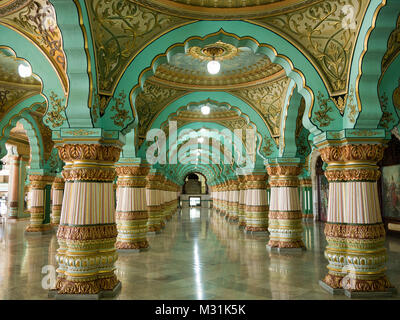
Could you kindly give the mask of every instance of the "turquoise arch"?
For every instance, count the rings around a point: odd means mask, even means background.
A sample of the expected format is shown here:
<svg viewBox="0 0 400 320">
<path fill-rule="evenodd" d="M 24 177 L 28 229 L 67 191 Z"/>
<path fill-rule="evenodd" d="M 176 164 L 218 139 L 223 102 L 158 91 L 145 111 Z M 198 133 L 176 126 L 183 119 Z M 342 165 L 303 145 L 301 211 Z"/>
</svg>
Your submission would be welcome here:
<svg viewBox="0 0 400 320">
<path fill-rule="evenodd" d="M 34 121 L 29 114 L 30 110 L 35 110 L 44 104 L 46 100 L 44 96 L 40 94 L 33 96 L 28 98 L 16 105 L 15 107 L 8 111 L 0 121 L 0 158 L 4 157 L 7 153 L 5 146 L 5 142 L 8 140 L 10 131 L 16 124 L 19 120 L 24 119 L 31 119 L 34 123 Z M 37 132 L 41 133 L 40 132 L 36 125 Z M 28 138 L 34 138 L 29 136 L 28 136 Z"/>
<path fill-rule="evenodd" d="M 361 108 L 361 112 L 357 114 L 356 122 L 350 122 L 348 115 L 350 111 L 348 98 L 345 113 L 343 119 L 343 128 L 377 128 L 379 124 L 382 114 L 378 92 L 377 84 L 381 75 L 381 61 L 387 49 L 387 42 L 391 33 L 396 26 L 396 23 L 400 9 L 400 1 L 394 0 L 371 0 L 362 24 L 356 44 L 352 63 L 350 71 L 350 76 L 348 89 L 349 95 L 352 88 L 354 92 L 353 101 Z M 359 94 L 360 104 L 357 98 L 357 90 Z M 360 71 L 360 62 L 361 64 L 361 74 Z M 365 52 L 366 46 L 368 50 Z M 359 81 L 357 86 L 358 77 Z"/>
<path fill-rule="evenodd" d="M 30 166 L 30 170 L 38 170 L 43 169 L 43 149 L 44 151 L 43 140 L 40 131 L 36 122 L 29 113 L 26 109 L 20 113 L 12 117 L 9 122 L 7 126 L 3 127 L 3 137 L 0 142 L 1 150 L 2 151 L 0 157 L 1 158 L 5 156 L 7 152 L 6 151 L 5 145 L 7 141 L 10 136 L 10 132 L 13 127 L 18 123 L 16 122 L 21 122 L 23 126 L 26 131 L 29 142 L 31 158 Z"/>
<path fill-rule="evenodd" d="M 131 92 L 131 108 L 135 110 L 134 102 L 136 97 L 142 89 L 145 81 L 149 76 L 153 75 L 158 65 L 167 61 L 169 56 L 179 52 L 184 52 L 183 42 L 193 36 L 204 37 L 217 32 L 215 37 L 236 43 L 236 45 L 250 47 L 253 51 L 266 54 L 273 63 L 279 64 L 284 68 L 287 75 L 295 81 L 299 91 L 303 96 L 306 102 L 306 110 L 304 114 L 308 115 L 314 103 L 315 94 L 319 92 L 328 96 L 326 88 L 316 69 L 296 47 L 275 33 L 267 29 L 245 21 L 199 21 L 175 29 L 155 40 L 139 53 L 129 65 L 117 86 L 115 96 L 122 92 Z M 303 117 L 303 124 L 313 134 L 322 132 L 308 117 Z M 227 33 L 236 36 L 217 35 L 222 29 Z M 129 123 L 124 129 L 130 129 L 133 123 Z M 111 117 L 109 108 L 105 116 Z M 268 45 L 258 45 L 265 42 L 268 38 Z M 252 35 L 253 39 L 249 39 L 248 35 Z M 181 39 L 180 45 L 175 44 Z M 290 60 L 285 55 L 290 55 Z M 210 36 L 209 41 L 214 40 Z M 134 125 L 137 125 L 137 118 Z M 134 85 L 132 90 L 132 80 Z M 237 37 L 242 38 L 238 41 Z"/>
<path fill-rule="evenodd" d="M 240 109 L 241 112 L 249 117 L 256 126 L 259 133 L 270 138 L 274 147 L 273 153 L 278 151 L 272 139 L 269 131 L 265 123 L 257 112 L 249 105 L 239 98 L 227 92 L 222 92 L 206 91 L 204 92 L 193 92 L 183 96 L 176 100 L 171 103 L 162 110 L 157 116 L 153 122 L 150 129 L 160 128 L 163 123 L 168 120 L 168 116 L 172 113 L 176 112 L 180 108 L 187 105 L 192 102 L 205 100 L 208 97 L 213 100 L 227 103 Z M 138 152 L 138 155 L 142 157 L 144 155 L 143 150 L 144 146 L 142 146 Z"/>
<path fill-rule="evenodd" d="M 30 41 L 26 38 L 18 33 L 0 24 L 0 33 L 2 37 L 0 44 L 11 48 L 15 52 L 17 56 L 29 62 L 32 68 L 32 72 L 40 78 L 42 82 L 42 92 L 49 104 L 51 94 L 53 92 L 60 98 L 66 99 L 61 79 L 57 75 L 57 73 L 54 67 L 48 60 L 44 54 Z M 29 60 L 25 58 L 29 56 Z M 61 126 L 64 127 L 65 123 Z"/>
<path fill-rule="evenodd" d="M 58 26 L 61 31 L 63 39 L 63 46 L 67 61 L 67 73 L 69 80 L 69 89 L 68 102 L 66 111 L 68 122 L 68 126 L 73 127 L 93 127 L 90 110 L 90 85 L 88 69 L 88 58 L 85 51 L 85 39 L 80 24 L 80 19 L 78 9 L 72 0 L 50 0 L 57 13 L 57 20 Z M 95 72 L 95 68 L 91 68 L 91 72 Z"/>
</svg>

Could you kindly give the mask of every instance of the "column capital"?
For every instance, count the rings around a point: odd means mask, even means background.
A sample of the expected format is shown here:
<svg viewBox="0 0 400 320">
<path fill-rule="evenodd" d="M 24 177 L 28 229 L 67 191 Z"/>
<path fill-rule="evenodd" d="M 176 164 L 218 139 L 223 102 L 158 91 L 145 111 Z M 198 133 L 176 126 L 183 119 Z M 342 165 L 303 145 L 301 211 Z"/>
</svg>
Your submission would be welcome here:
<svg viewBox="0 0 400 320">
<path fill-rule="evenodd" d="M 378 143 L 376 144 L 355 144 L 333 145 L 326 146 L 320 149 L 321 159 L 328 164 L 325 175 L 329 181 L 377 181 L 381 174 L 379 168 L 376 164 L 383 158 L 384 150 L 387 147 L 383 144 Z"/>
</svg>

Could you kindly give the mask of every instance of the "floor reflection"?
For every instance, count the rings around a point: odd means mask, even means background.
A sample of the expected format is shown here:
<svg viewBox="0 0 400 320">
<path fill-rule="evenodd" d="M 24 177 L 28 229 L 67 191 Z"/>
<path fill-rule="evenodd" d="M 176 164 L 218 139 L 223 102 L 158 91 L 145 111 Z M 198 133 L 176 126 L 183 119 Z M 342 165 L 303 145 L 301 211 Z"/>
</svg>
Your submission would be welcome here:
<svg viewBox="0 0 400 320">
<path fill-rule="evenodd" d="M 318 282 L 325 275 L 327 262 L 324 257 L 324 250 L 326 243 L 323 232 L 323 224 L 305 221 L 303 237 L 307 250 L 299 253 L 281 254 L 267 250 L 268 234 L 247 234 L 237 228 L 237 224 L 231 223 L 211 209 L 192 208 L 177 211 L 160 234 L 148 236 L 150 247 L 148 251 L 137 253 L 128 253 L 120 252 L 116 267 L 116 273 L 122 284 L 122 289 L 117 299 L 165 299 L 169 300 L 188 299 L 349 299 L 343 296 L 331 296 L 319 287 Z M 44 236 L 28 236 L 23 233 L 28 220 L 16 223 L 0 225 L 0 299 L 47 299 L 47 291 L 42 286 L 43 276 L 42 269 L 46 264 L 56 267 L 55 256 L 58 245 L 55 233 Z M 396 287 L 400 288 L 399 260 L 400 248 L 400 238 L 388 236 L 386 245 L 388 250 L 388 277 Z"/>
</svg>

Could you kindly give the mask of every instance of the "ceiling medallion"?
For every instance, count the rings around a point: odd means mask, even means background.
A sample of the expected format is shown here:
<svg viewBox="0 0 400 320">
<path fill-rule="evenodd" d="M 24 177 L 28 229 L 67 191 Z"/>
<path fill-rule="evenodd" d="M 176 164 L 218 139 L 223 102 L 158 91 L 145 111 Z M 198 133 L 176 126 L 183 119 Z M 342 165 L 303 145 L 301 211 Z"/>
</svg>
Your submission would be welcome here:
<svg viewBox="0 0 400 320">
<path fill-rule="evenodd" d="M 217 41 L 216 43 L 207 45 L 202 48 L 196 46 L 189 48 L 187 53 L 193 57 L 200 60 L 204 61 L 219 60 L 219 61 L 231 59 L 238 55 L 239 49 L 232 45 L 221 41 Z"/>
</svg>

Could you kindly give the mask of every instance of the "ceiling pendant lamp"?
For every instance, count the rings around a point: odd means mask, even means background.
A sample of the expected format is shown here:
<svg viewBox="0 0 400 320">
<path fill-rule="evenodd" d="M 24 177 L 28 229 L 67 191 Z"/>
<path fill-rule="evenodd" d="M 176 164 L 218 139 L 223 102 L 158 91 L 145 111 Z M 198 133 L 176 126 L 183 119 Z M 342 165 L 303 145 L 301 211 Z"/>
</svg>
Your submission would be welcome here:
<svg viewBox="0 0 400 320">
<path fill-rule="evenodd" d="M 218 61 L 217 62 L 213 56 L 213 60 L 209 61 L 207 64 L 207 69 L 209 73 L 213 75 L 218 73 L 220 70 L 220 63 Z"/>
<path fill-rule="evenodd" d="M 210 106 L 206 105 L 204 105 L 201 107 L 201 111 L 203 115 L 207 115 L 209 114 L 211 109 L 210 110 Z"/>
<path fill-rule="evenodd" d="M 18 72 L 20 76 L 20 77 L 25 78 L 30 77 L 32 74 L 32 69 L 30 65 L 28 64 L 21 63 L 18 67 Z"/>
</svg>

